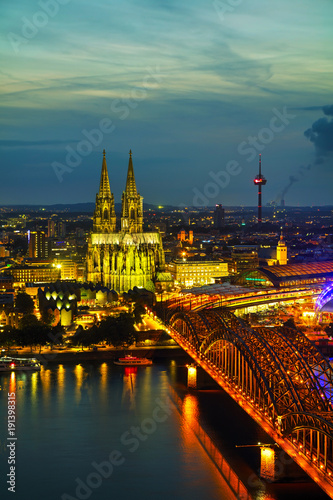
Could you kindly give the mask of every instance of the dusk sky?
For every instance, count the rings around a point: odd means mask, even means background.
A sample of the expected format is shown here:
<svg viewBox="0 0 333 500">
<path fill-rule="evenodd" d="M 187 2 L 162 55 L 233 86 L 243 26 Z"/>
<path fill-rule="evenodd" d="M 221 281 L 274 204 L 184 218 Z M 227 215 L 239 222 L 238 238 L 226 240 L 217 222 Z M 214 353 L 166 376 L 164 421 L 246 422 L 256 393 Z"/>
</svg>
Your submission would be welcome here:
<svg viewBox="0 0 333 500">
<path fill-rule="evenodd" d="M 263 204 L 280 199 L 284 190 L 286 205 L 332 205 L 333 165 L 333 0 L 283 0 L 272 2 L 265 0 L 126 0 L 122 1 L 92 0 L 1 0 L 2 41 L 1 46 L 1 171 L 0 204 L 71 203 L 94 201 L 98 189 L 103 151 L 105 147 L 111 187 L 116 202 L 120 202 L 126 179 L 129 148 L 133 153 L 133 163 L 139 192 L 147 203 L 183 205 L 256 205 L 257 193 L 253 180 L 258 171 L 258 154 L 262 152 L 262 165 L 267 184 L 263 189 Z"/>
</svg>

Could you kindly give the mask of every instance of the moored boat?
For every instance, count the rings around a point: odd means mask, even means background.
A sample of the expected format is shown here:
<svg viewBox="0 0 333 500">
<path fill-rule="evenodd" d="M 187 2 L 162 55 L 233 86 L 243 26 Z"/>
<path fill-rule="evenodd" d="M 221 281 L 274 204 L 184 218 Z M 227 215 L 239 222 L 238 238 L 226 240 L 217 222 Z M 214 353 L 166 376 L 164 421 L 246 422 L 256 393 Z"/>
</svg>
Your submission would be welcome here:
<svg viewBox="0 0 333 500">
<path fill-rule="evenodd" d="M 41 365 L 37 359 L 33 358 L 16 358 L 5 356 L 0 358 L 0 372 L 22 371 L 37 370 L 41 370 Z"/>
<path fill-rule="evenodd" d="M 147 358 L 141 358 L 129 355 L 127 355 L 124 357 L 114 361 L 114 364 L 128 366 L 145 366 L 150 365 L 152 364 L 152 360 Z"/>
</svg>

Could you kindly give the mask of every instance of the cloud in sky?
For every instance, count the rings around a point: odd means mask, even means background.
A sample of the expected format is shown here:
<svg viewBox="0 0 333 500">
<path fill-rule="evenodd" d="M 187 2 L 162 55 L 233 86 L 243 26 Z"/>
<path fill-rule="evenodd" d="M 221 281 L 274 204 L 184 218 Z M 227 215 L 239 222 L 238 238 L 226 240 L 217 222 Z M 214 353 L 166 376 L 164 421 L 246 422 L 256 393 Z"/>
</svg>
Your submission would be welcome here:
<svg viewBox="0 0 333 500">
<path fill-rule="evenodd" d="M 313 147 L 327 149 L 331 123 L 329 103 L 332 89 L 331 49 L 333 42 L 331 23 L 333 4 L 325 0 L 320 5 L 308 0 L 293 2 L 283 0 L 277 4 L 260 0 L 241 3 L 221 19 L 213 3 L 202 0 L 187 1 L 125 0 L 71 0 L 64 4 L 29 39 L 23 36 L 27 25 L 36 21 L 42 10 L 38 2 L 4 0 L 1 20 L 3 37 L 0 52 L 3 61 L 1 75 L 1 125 L 2 179 L 0 194 L 2 203 L 92 201 L 98 186 L 102 149 L 106 147 L 111 180 L 116 197 L 120 197 L 123 187 L 129 147 L 133 149 L 136 175 L 141 193 L 147 202 L 192 203 L 194 187 L 202 190 L 209 179 L 209 172 L 224 169 L 227 161 L 234 160 L 241 164 L 242 172 L 212 201 L 225 204 L 255 204 L 256 194 L 251 183 L 257 169 L 256 159 L 249 163 L 237 151 L 240 143 L 266 127 L 272 117 L 272 108 L 282 110 L 284 106 L 297 116 L 263 148 L 263 164 L 268 182 L 265 187 L 264 202 L 274 198 L 295 170 L 295 165 L 308 164 L 313 158 Z M 69 148 L 76 148 L 85 137 L 83 132 L 98 128 L 102 119 L 111 120 L 114 127 L 111 133 L 104 133 L 102 143 L 92 147 L 92 152 L 81 158 L 80 165 L 63 175 L 64 181 L 59 183 L 51 166 L 53 162 L 64 162 Z M 297 203 L 331 203 L 329 190 L 313 178 L 311 169 L 297 194 Z M 10 32 L 24 39 L 15 53 L 9 36 Z M 327 115 L 318 119 L 316 115 L 322 107 Z M 312 131 L 308 142 L 302 132 L 308 129 Z M 157 80 L 150 76 L 154 72 L 160 76 Z M 325 161 L 320 168 L 329 169 Z M 16 182 L 21 179 L 23 188 Z"/>
<path fill-rule="evenodd" d="M 319 159 L 319 163 L 323 163 L 323 159 L 328 157 L 332 155 L 333 151 L 333 118 L 322 117 L 313 123 L 311 127 L 304 132 L 305 137 L 307 137 L 315 146 L 317 157 L 317 162 Z M 333 116 L 333 105 L 327 105 L 322 108 L 323 113 L 328 116 L 331 117 Z"/>
</svg>

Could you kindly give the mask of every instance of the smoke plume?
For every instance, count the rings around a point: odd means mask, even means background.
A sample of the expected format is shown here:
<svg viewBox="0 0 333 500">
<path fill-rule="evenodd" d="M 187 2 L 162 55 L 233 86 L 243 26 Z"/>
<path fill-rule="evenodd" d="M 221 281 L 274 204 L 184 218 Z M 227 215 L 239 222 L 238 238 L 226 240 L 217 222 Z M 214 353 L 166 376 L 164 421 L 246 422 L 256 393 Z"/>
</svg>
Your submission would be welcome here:
<svg viewBox="0 0 333 500">
<path fill-rule="evenodd" d="M 326 105 L 322 107 L 322 111 L 326 116 L 320 118 L 313 123 L 311 127 L 304 132 L 304 136 L 310 140 L 314 144 L 315 148 L 316 157 L 314 161 L 314 165 L 318 165 L 324 163 L 328 158 L 332 156 L 333 150 L 333 118 L 326 118 L 329 117 L 333 117 L 333 105 Z M 301 165 L 295 175 L 290 175 L 288 182 L 276 199 L 277 204 L 281 202 L 293 184 L 300 181 L 306 174 L 306 172 L 310 170 L 312 165 L 310 164 L 306 166 Z"/>
<path fill-rule="evenodd" d="M 289 176 L 289 180 L 287 184 L 280 193 L 277 197 L 276 202 L 281 204 L 281 200 L 284 200 L 285 196 L 293 184 L 300 181 L 306 174 L 311 168 L 311 164 L 306 165 L 308 166 L 301 165 L 298 169 L 297 173 L 295 175 L 291 175 Z"/>
</svg>

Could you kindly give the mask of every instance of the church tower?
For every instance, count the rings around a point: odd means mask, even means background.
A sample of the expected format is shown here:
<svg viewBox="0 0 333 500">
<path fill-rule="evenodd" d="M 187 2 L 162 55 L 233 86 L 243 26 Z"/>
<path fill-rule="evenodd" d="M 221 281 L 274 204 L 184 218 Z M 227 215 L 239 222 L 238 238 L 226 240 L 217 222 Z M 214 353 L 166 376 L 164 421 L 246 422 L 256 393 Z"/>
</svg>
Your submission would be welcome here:
<svg viewBox="0 0 333 500">
<path fill-rule="evenodd" d="M 96 194 L 96 202 L 93 220 L 93 233 L 113 233 L 116 229 L 116 218 L 114 202 L 114 195 L 111 193 L 105 155 L 105 150 L 103 150 L 103 158 L 101 175 L 99 193 Z"/>
<path fill-rule="evenodd" d="M 128 233 L 141 233 L 143 224 L 143 197 L 140 196 L 137 191 L 134 174 L 132 159 L 132 153 L 130 149 L 126 186 L 125 190 L 122 195 L 121 225 L 121 231 Z"/>
<path fill-rule="evenodd" d="M 119 293 L 127 292 L 135 287 L 143 287 L 150 286 L 165 269 L 165 260 L 161 236 L 159 232 L 143 232 L 143 199 L 137 191 L 134 175 L 131 150 L 129 159 L 126 186 L 122 196 L 121 230 L 117 232 L 114 197 L 110 190 L 109 180 L 104 150 L 99 192 L 96 196 L 96 206 L 93 218 L 93 230 L 88 237 L 87 262 L 87 280 L 95 284 L 99 284 Z"/>
<path fill-rule="evenodd" d="M 280 241 L 279 239 L 278 245 L 276 251 L 276 261 L 277 259 L 279 265 L 286 265 L 287 263 L 287 247 L 283 238 L 282 230 L 281 229 Z"/>
</svg>

